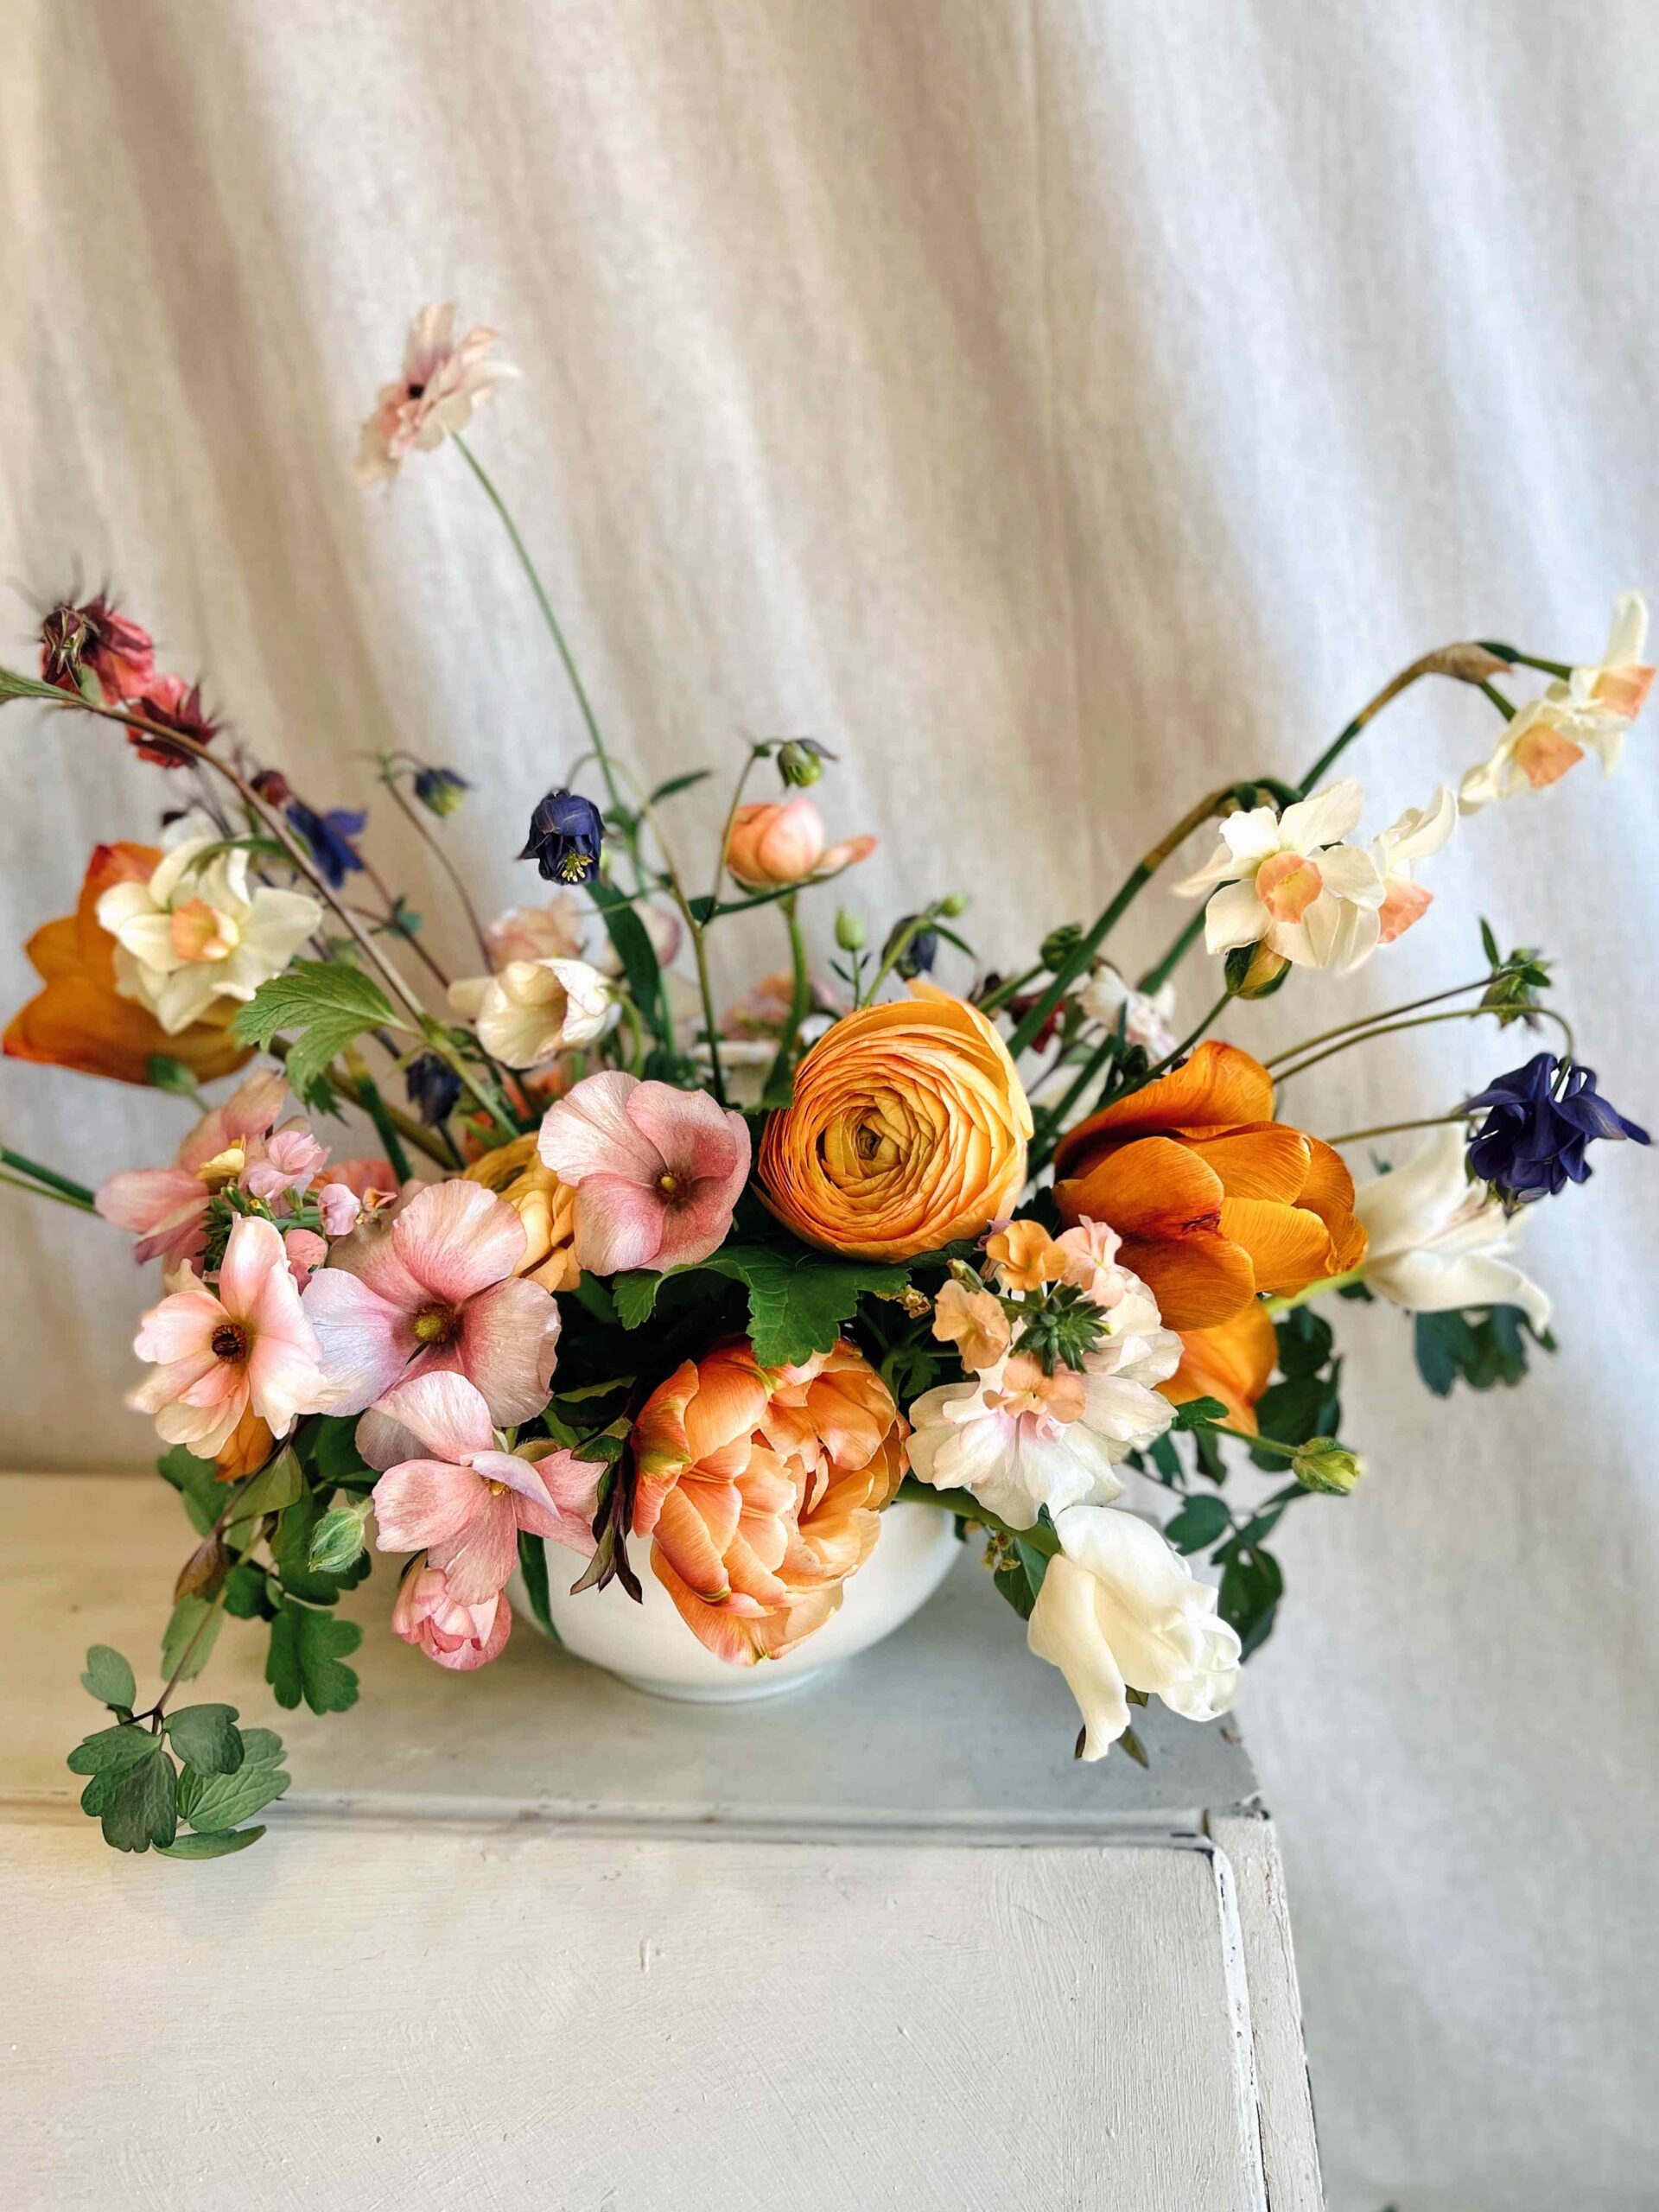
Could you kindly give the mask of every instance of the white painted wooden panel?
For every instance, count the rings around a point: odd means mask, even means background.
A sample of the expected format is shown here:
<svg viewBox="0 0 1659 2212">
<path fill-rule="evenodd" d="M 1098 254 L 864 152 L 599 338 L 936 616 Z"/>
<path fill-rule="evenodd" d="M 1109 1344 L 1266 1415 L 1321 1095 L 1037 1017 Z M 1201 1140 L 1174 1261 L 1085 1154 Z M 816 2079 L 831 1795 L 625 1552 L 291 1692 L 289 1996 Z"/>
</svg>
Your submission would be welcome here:
<svg viewBox="0 0 1659 2212">
<path fill-rule="evenodd" d="M 799 1846 L 305 1824 L 269 1847 L 205 1869 L 105 1858 L 60 1826 L 6 1828 L 0 1848 L 0 1916 L 12 1934 L 0 2024 L 8 2051 L 0 2113 L 15 2212 L 131 2206 L 145 2212 L 440 2204 L 584 2212 L 1015 2212 L 1261 2211 L 1262 2198 L 1247 2052 L 1233 2037 L 1226 1933 L 1213 1859 L 1201 1850 Z"/>
</svg>

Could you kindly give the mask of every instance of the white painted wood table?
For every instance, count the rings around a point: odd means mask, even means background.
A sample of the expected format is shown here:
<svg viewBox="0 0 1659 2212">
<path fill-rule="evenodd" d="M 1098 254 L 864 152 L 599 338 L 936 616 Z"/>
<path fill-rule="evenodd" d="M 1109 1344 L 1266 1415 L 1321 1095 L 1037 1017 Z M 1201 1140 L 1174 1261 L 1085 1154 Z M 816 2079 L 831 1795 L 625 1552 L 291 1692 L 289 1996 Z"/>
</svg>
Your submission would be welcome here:
<svg viewBox="0 0 1659 2212">
<path fill-rule="evenodd" d="M 6 1692 L 0 2200 L 10 2208 L 369 2208 L 445 2203 L 576 2212 L 1000 2212 L 1011 2208 L 1110 2208 L 1110 2212 L 1312 2212 L 1321 2202 L 1278 1855 L 1236 1738 L 1148 1713 L 1149 1774 L 1120 1755 L 1086 1769 L 1069 1758 L 1076 1722 L 1059 1677 L 1025 1656 L 1020 1625 L 967 1557 L 919 1618 L 886 1644 L 795 1695 L 729 1710 L 658 1704 L 518 1631 L 499 1665 L 475 1677 L 447 1675 L 381 1631 L 391 1577 L 361 1592 L 363 1701 L 347 1716 L 280 1715 L 295 1785 L 254 1850 L 200 1866 L 110 1853 L 79 1812 L 64 1754 L 97 1715 L 75 1681 L 89 1641 L 148 1656 L 187 1537 L 172 1494 L 140 1478 L 0 1477 L 0 1617 Z M 255 1629 L 229 1623 L 202 1688 L 257 1723 L 273 1719 Z"/>
</svg>

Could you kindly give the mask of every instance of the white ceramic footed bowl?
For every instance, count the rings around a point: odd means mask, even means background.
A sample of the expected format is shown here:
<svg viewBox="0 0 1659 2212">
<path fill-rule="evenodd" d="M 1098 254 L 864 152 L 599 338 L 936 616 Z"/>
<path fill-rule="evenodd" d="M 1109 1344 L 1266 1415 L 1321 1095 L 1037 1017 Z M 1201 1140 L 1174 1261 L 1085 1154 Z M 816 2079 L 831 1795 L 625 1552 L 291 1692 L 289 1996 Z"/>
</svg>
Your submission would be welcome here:
<svg viewBox="0 0 1659 2212">
<path fill-rule="evenodd" d="M 642 1585 L 643 1604 L 634 1604 L 617 1581 L 602 1590 L 569 1594 L 586 1564 L 579 1554 L 550 1541 L 546 1543 L 550 1610 L 559 1641 L 571 1652 L 650 1694 L 696 1702 L 740 1702 L 780 1694 L 874 1645 L 907 1621 L 937 1590 L 959 1553 L 952 1516 L 938 1509 L 904 1501 L 883 1512 L 880 1538 L 871 1557 L 845 1584 L 842 1606 L 825 1625 L 783 1657 L 739 1668 L 717 1658 L 692 1634 L 649 1566 L 647 1544 L 634 1546 L 631 1554 Z M 515 1573 L 508 1591 L 516 1612 L 539 1629 L 520 1574 Z"/>
</svg>

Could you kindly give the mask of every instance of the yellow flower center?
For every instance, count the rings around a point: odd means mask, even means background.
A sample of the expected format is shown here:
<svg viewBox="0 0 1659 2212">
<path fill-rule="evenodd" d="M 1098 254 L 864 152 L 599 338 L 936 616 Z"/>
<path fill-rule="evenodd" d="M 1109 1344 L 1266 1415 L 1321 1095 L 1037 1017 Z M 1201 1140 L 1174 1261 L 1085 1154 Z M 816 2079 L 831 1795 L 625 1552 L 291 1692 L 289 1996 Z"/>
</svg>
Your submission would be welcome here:
<svg viewBox="0 0 1659 2212">
<path fill-rule="evenodd" d="M 454 1332 L 457 1319 L 450 1309 L 435 1306 L 423 1310 L 414 1318 L 413 1332 L 417 1340 L 427 1344 L 447 1343 Z"/>
</svg>

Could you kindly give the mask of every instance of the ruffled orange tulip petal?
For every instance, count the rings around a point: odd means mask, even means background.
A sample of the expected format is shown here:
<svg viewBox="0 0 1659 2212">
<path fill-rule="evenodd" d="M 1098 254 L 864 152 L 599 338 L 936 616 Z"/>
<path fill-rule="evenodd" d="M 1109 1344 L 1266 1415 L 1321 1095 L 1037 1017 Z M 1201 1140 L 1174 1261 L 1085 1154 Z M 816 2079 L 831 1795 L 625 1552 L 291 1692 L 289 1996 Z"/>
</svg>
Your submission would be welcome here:
<svg viewBox="0 0 1659 2212">
<path fill-rule="evenodd" d="M 1262 1304 L 1254 1299 L 1230 1320 L 1213 1328 L 1187 1332 L 1182 1335 L 1182 1360 L 1174 1375 L 1159 1387 L 1165 1396 L 1177 1405 L 1201 1397 L 1214 1397 L 1226 1407 L 1230 1425 L 1255 1433 L 1257 1427 L 1255 1408 L 1272 1376 L 1278 1353 L 1274 1324 Z"/>
<path fill-rule="evenodd" d="M 1025 1181 L 1032 1113 L 1001 1035 L 976 1007 L 922 981 L 908 999 L 866 1007 L 835 1023 L 806 1053 L 797 1070 L 792 1103 L 771 1116 L 760 1142 L 756 1176 L 767 1205 L 795 1234 L 813 1245 L 859 1257 L 897 1262 L 982 1232 L 1014 1208 Z"/>
<path fill-rule="evenodd" d="M 1121 1258 L 1151 1286 L 1166 1324 L 1180 1332 L 1211 1328 L 1229 1320 L 1260 1293 L 1291 1293 L 1358 1264 L 1365 1250 L 1364 1231 L 1354 1216 L 1352 1181 L 1330 1147 L 1271 1118 L 1274 1085 L 1265 1068 L 1236 1046 L 1206 1039 L 1182 1068 L 1092 1116 L 1065 1136 L 1057 1152 L 1055 1198 L 1063 1220 L 1092 1217 L 1119 1230 L 1128 1241 Z"/>
<path fill-rule="evenodd" d="M 104 892 L 122 880 L 147 880 L 162 857 L 158 849 L 130 842 L 97 847 L 91 857 L 74 915 L 48 922 L 35 933 L 24 949 L 46 987 L 16 1014 L 3 1034 L 3 1052 L 9 1056 L 143 1086 L 149 1084 L 149 1062 L 153 1057 L 169 1057 L 188 1067 L 199 1081 L 207 1082 L 245 1065 L 253 1055 L 220 1024 L 200 1023 L 169 1036 L 146 1008 L 119 995 L 115 988 L 114 939 L 97 924 L 96 906 Z"/>
<path fill-rule="evenodd" d="M 686 1622 L 708 1648 L 734 1664 L 749 1664 L 791 1649 L 838 1609 L 844 1580 L 868 1558 L 879 1534 L 879 1516 L 903 1478 L 907 1428 L 887 1386 L 855 1347 L 844 1341 L 799 1369 L 762 1370 L 747 1340 L 734 1340 L 684 1364 L 652 1395 L 635 1426 L 636 1486 L 632 1531 L 652 1539 L 652 1567 Z"/>
</svg>

